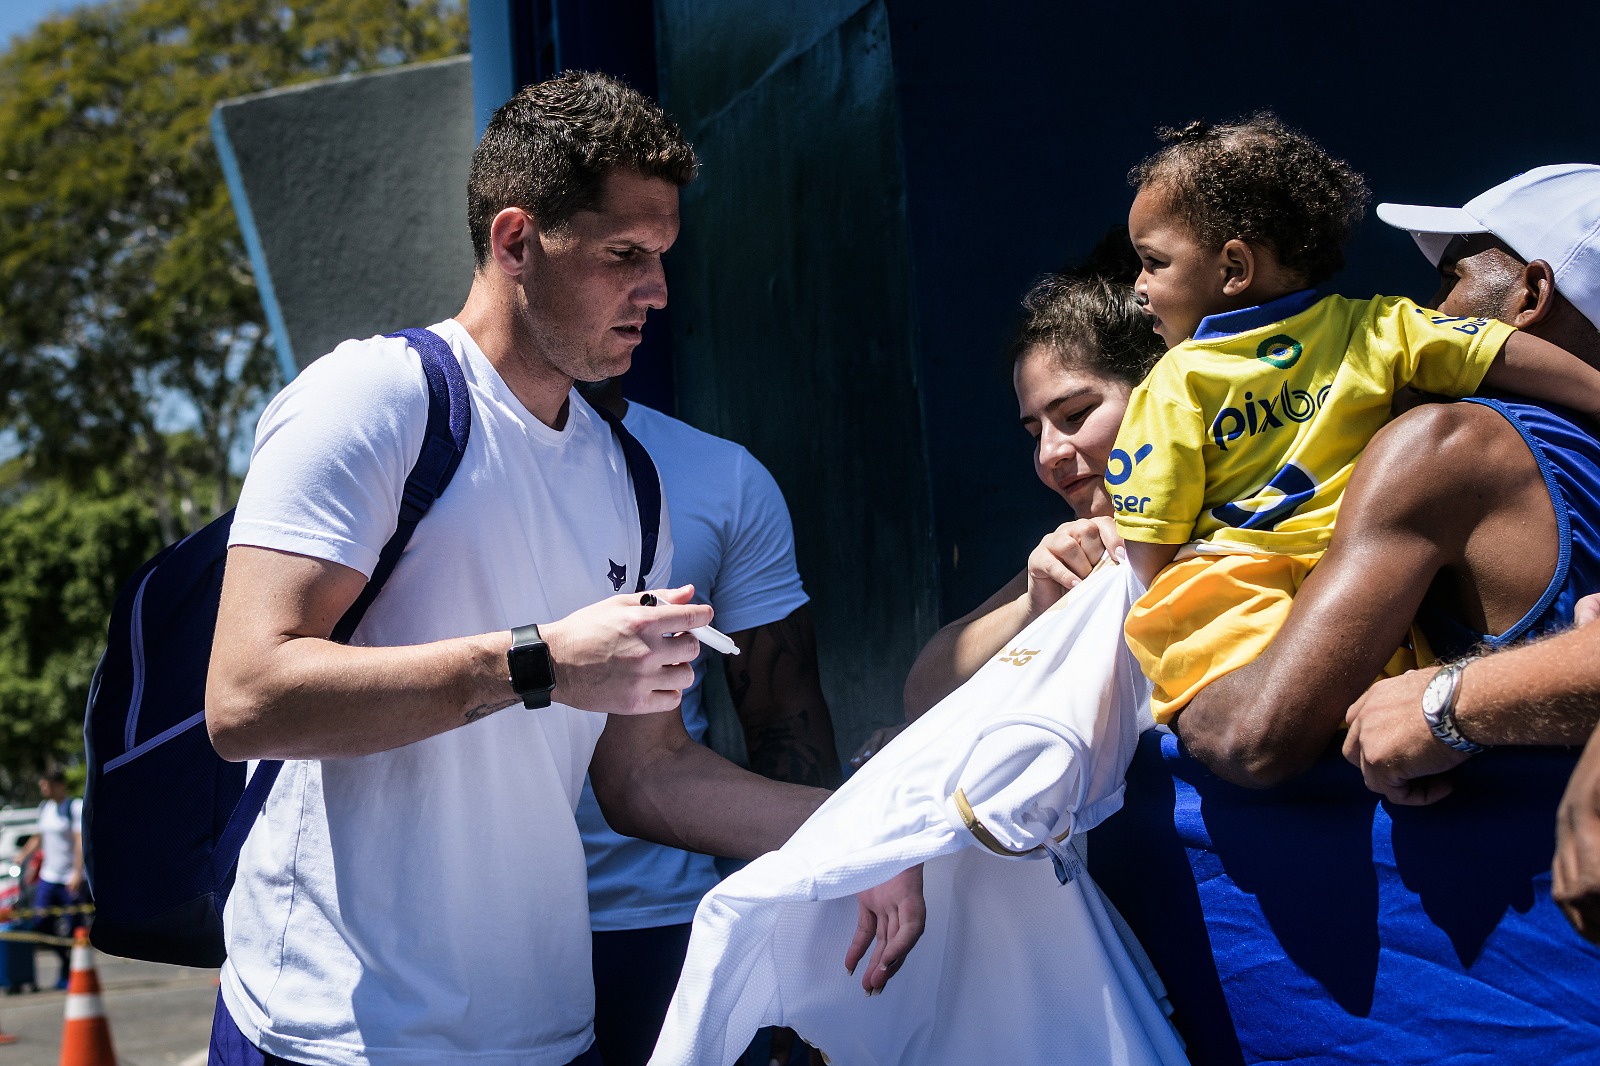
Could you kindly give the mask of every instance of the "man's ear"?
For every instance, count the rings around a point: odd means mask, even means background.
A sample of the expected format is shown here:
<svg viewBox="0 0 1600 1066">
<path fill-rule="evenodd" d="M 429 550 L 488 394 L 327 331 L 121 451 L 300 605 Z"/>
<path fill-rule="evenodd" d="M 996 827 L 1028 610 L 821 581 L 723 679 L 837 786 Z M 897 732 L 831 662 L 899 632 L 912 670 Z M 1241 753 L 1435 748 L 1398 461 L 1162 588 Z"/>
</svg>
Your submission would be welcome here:
<svg viewBox="0 0 1600 1066">
<path fill-rule="evenodd" d="M 1525 265 L 1507 298 L 1507 323 L 1522 330 L 1547 318 L 1554 312 L 1556 292 L 1553 269 L 1545 260 L 1535 260 Z"/>
<path fill-rule="evenodd" d="M 1257 266 L 1255 251 L 1248 242 L 1235 238 L 1226 242 L 1219 253 L 1219 264 L 1221 269 L 1224 295 L 1234 297 L 1244 294 L 1256 278 Z"/>
<path fill-rule="evenodd" d="M 489 235 L 490 255 L 496 265 L 509 276 L 521 277 L 527 269 L 528 260 L 539 237 L 539 225 L 525 209 L 515 207 L 501 209 L 492 220 Z"/>
</svg>

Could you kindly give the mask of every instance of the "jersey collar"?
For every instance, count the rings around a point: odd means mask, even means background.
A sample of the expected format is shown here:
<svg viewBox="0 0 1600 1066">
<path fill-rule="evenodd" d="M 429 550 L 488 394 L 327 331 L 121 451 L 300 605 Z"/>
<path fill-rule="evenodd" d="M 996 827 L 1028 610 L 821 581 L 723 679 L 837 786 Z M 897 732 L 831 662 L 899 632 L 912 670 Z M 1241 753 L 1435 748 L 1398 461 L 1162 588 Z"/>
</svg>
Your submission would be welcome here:
<svg viewBox="0 0 1600 1066">
<path fill-rule="evenodd" d="M 1294 292 L 1263 304 L 1209 316 L 1202 319 L 1193 337 L 1198 341 L 1218 339 L 1254 330 L 1294 316 L 1309 308 L 1318 298 L 1317 290 L 1308 288 Z"/>
</svg>

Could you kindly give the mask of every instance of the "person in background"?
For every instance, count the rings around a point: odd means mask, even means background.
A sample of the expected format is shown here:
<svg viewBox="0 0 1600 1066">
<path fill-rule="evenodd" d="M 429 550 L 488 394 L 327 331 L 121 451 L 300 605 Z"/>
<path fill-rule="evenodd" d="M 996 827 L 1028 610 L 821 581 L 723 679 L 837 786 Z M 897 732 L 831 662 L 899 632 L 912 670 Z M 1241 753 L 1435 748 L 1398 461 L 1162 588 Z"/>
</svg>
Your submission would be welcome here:
<svg viewBox="0 0 1600 1066">
<path fill-rule="evenodd" d="M 672 517 L 674 581 L 693 585 L 740 652 L 720 658 L 744 736 L 750 770 L 773 779 L 827 788 L 839 784 L 839 767 L 830 713 L 821 689 L 812 616 L 795 562 L 792 523 L 780 489 L 766 468 L 743 447 L 623 397 L 619 378 L 579 387 L 585 398 L 619 416 L 656 462 Z M 696 905 L 720 878 L 712 857 L 623 836 L 608 827 L 587 781 L 576 814 L 586 853 L 596 992 L 596 1042 L 606 1066 L 642 1066 L 649 1058 L 683 965 Z M 702 687 L 711 657 L 703 646 L 679 706 L 687 733 L 695 742 L 704 742 L 709 724 Z M 774 1055 L 793 1041 L 786 1032 L 772 1035 Z"/>
<path fill-rule="evenodd" d="M 40 911 L 74 907 L 80 902 L 83 884 L 82 819 L 82 799 L 69 797 L 65 775 L 59 770 L 51 770 L 41 777 L 39 785 L 43 798 L 38 811 L 37 832 L 26 841 L 15 857 L 16 864 L 25 868 L 36 852 L 41 856 L 38 878 L 34 888 L 33 906 Z M 34 922 L 36 931 L 54 936 L 69 937 L 78 918 L 69 914 L 39 914 Z M 67 988 L 70 970 L 70 948 L 57 947 L 60 969 L 56 988 Z"/>
</svg>

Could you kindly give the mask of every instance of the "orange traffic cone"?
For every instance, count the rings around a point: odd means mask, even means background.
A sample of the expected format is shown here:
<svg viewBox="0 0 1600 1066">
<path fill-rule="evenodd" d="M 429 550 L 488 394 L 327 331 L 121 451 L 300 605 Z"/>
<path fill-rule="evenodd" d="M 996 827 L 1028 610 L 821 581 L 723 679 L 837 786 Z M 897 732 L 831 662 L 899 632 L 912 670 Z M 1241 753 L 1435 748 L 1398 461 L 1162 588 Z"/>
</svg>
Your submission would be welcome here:
<svg viewBox="0 0 1600 1066">
<path fill-rule="evenodd" d="M 94 952 L 89 942 L 87 928 L 76 930 L 66 1002 L 60 1066 L 117 1066 L 108 1023 L 105 1016 L 94 959 Z"/>
</svg>

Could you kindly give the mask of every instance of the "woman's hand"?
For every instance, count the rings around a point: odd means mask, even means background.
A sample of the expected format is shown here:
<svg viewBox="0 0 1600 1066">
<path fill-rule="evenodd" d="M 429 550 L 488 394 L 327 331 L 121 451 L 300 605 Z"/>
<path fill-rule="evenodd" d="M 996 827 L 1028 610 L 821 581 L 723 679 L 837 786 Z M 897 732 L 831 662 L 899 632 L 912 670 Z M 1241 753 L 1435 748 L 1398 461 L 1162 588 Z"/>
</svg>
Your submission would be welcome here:
<svg viewBox="0 0 1600 1066">
<path fill-rule="evenodd" d="M 1030 618 L 1039 616 L 1087 576 L 1108 550 L 1118 559 L 1125 558 L 1122 539 L 1117 531 L 1114 519 L 1106 516 L 1065 522 L 1042 540 L 1029 556 L 1027 564 L 1027 603 Z"/>
</svg>

